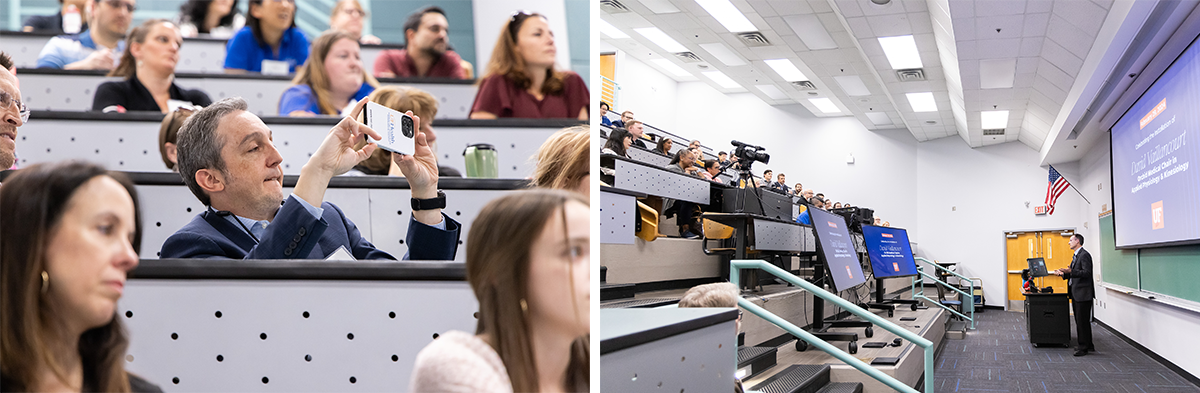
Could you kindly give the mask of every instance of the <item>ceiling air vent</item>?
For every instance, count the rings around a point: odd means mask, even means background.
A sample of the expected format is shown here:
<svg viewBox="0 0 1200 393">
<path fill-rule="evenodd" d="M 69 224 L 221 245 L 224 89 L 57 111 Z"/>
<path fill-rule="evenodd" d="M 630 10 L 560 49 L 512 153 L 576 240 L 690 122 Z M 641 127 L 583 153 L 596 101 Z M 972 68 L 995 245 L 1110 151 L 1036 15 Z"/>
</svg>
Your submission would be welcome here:
<svg viewBox="0 0 1200 393">
<path fill-rule="evenodd" d="M 759 32 L 748 32 L 744 33 L 738 33 L 737 35 L 739 39 L 749 47 L 755 47 L 770 46 L 771 44 L 763 34 Z"/>
<path fill-rule="evenodd" d="M 896 70 L 897 76 L 900 82 L 922 81 L 926 80 L 923 69 L 919 68 L 915 68 L 913 69 L 906 69 Z"/>
<path fill-rule="evenodd" d="M 702 59 L 692 52 L 680 52 L 678 53 L 674 53 L 675 56 L 681 60 L 686 63 L 696 63 L 704 61 Z"/>
<path fill-rule="evenodd" d="M 1005 129 L 1001 128 L 1003 129 L 983 129 L 983 135 L 986 136 L 1000 136 L 1005 134 Z"/>
<path fill-rule="evenodd" d="M 800 90 L 815 90 L 817 89 L 814 84 L 810 81 L 794 81 L 790 82 L 793 86 Z"/>
<path fill-rule="evenodd" d="M 600 8 L 604 11 L 608 13 L 625 13 L 631 11 L 627 6 L 616 0 L 600 0 Z"/>
</svg>

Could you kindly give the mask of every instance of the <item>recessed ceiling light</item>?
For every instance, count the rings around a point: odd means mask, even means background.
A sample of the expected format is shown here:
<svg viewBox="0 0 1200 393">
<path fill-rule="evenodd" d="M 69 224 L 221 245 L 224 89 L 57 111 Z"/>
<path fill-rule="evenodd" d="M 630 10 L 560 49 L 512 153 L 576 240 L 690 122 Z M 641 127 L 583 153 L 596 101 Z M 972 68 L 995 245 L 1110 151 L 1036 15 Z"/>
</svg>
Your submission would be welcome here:
<svg viewBox="0 0 1200 393">
<path fill-rule="evenodd" d="M 907 93 L 906 96 L 914 112 L 936 112 L 938 109 L 933 94 L 930 92 L 925 92 L 921 93 Z"/>
<path fill-rule="evenodd" d="M 839 113 L 842 111 L 828 98 L 814 98 L 809 100 L 811 103 L 824 113 Z"/>
<path fill-rule="evenodd" d="M 880 37 L 878 39 L 893 69 L 905 69 L 922 68 L 922 64 L 918 50 L 912 35 L 904 35 L 906 36 Z"/>
<path fill-rule="evenodd" d="M 669 60 L 660 58 L 651 60 L 651 62 L 668 71 L 677 76 L 691 76 L 691 74 L 682 68 L 675 64 Z"/>
<path fill-rule="evenodd" d="M 638 28 L 633 30 L 640 34 L 668 52 L 672 53 L 687 52 L 687 48 L 656 27 L 650 27 L 646 28 Z"/>
<path fill-rule="evenodd" d="M 774 85 L 756 85 L 754 86 L 770 98 L 776 100 L 784 100 L 789 98 L 786 94 Z"/>
<path fill-rule="evenodd" d="M 1008 122 L 1009 110 L 1001 110 L 997 111 L 981 111 L 981 119 L 982 129 L 1002 129 L 1006 128 Z"/>
<path fill-rule="evenodd" d="M 757 28 L 728 0 L 695 0 L 703 8 L 729 31 L 735 33 L 742 32 L 757 31 Z"/>
<path fill-rule="evenodd" d="M 866 112 L 866 115 L 870 121 L 871 120 L 873 124 L 878 125 L 887 125 L 893 123 L 889 117 L 886 113 L 882 112 Z"/>
<path fill-rule="evenodd" d="M 739 66 L 747 64 L 737 53 L 723 44 L 719 43 L 710 43 L 708 44 L 700 44 L 701 47 L 714 56 L 723 63 L 728 66 Z"/>
<path fill-rule="evenodd" d="M 833 49 L 838 47 L 836 43 L 815 14 L 803 14 L 801 15 L 792 15 L 783 17 L 784 20 L 798 36 L 806 47 L 811 50 Z"/>
<path fill-rule="evenodd" d="M 810 80 L 788 59 L 771 59 L 764 62 L 769 66 L 786 81 L 793 82 Z"/>
<path fill-rule="evenodd" d="M 867 96 L 871 94 L 869 89 L 865 85 L 861 78 L 856 75 L 848 75 L 846 76 L 838 76 L 834 77 L 835 80 L 849 96 Z"/>
<path fill-rule="evenodd" d="M 643 5 L 644 5 L 653 12 L 657 14 L 672 13 L 680 12 L 680 10 L 673 5 L 669 0 L 640 0 Z"/>
<path fill-rule="evenodd" d="M 618 39 L 629 38 L 629 36 L 617 28 L 602 19 L 597 19 L 599 22 L 599 30 L 604 34 L 611 38 Z"/>
<path fill-rule="evenodd" d="M 718 71 L 710 71 L 701 73 L 722 87 L 729 89 L 737 88 L 742 87 L 730 78 L 724 74 Z"/>
</svg>

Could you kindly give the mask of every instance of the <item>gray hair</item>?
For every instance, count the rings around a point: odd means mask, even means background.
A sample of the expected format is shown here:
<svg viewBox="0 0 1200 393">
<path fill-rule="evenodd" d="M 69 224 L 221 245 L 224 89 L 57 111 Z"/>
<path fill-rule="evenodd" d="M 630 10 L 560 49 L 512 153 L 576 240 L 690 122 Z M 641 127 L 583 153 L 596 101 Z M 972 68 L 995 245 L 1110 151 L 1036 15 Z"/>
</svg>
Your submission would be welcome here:
<svg viewBox="0 0 1200 393">
<path fill-rule="evenodd" d="M 679 301 L 678 307 L 683 308 L 735 307 L 737 307 L 737 300 L 739 297 L 739 292 L 737 288 L 734 284 L 727 282 L 721 282 L 701 285 L 689 289 Z"/>
<path fill-rule="evenodd" d="M 222 118 L 236 111 L 247 111 L 248 103 L 240 97 L 231 97 L 216 102 L 194 114 L 183 123 L 177 135 L 177 163 L 181 177 L 190 190 L 206 207 L 211 205 L 210 197 L 206 193 L 196 182 L 195 173 L 202 169 L 210 169 L 225 173 L 225 164 L 221 156 L 223 144 L 218 138 L 217 129 Z"/>
</svg>

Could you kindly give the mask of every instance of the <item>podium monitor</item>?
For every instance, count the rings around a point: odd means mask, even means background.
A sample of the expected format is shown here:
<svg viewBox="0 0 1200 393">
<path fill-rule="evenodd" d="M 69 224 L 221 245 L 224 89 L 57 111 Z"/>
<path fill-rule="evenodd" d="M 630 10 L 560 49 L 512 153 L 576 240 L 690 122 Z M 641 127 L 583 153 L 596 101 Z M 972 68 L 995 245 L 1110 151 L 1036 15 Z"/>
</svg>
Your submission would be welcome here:
<svg viewBox="0 0 1200 393">
<path fill-rule="evenodd" d="M 1037 258 L 1028 258 L 1027 260 L 1031 277 L 1041 277 L 1049 275 L 1043 258 L 1039 257 Z"/>
<path fill-rule="evenodd" d="M 918 275 L 916 265 L 906 229 L 875 226 L 871 225 L 863 225 L 862 230 L 873 273 L 876 278 L 910 277 Z"/>
<path fill-rule="evenodd" d="M 836 215 L 817 208 L 810 208 L 809 212 L 817 239 L 817 248 L 824 257 L 826 268 L 833 279 L 834 292 L 851 289 L 865 282 L 864 274 L 855 249 L 853 241 L 849 234 L 847 222 L 842 216 Z"/>
</svg>

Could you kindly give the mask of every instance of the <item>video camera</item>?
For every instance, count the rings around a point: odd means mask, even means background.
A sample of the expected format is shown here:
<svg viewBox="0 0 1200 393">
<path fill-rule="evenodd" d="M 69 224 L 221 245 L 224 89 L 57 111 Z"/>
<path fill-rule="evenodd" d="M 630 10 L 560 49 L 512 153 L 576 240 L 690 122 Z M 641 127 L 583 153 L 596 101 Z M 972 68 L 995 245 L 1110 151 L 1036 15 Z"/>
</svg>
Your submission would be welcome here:
<svg viewBox="0 0 1200 393">
<path fill-rule="evenodd" d="M 739 162 L 741 163 L 742 169 L 749 170 L 751 165 L 755 162 L 769 163 L 770 157 L 765 151 L 765 147 L 751 145 L 734 140 L 730 143 L 736 147 L 733 155 L 738 158 Z"/>
</svg>

